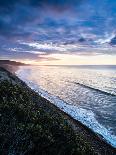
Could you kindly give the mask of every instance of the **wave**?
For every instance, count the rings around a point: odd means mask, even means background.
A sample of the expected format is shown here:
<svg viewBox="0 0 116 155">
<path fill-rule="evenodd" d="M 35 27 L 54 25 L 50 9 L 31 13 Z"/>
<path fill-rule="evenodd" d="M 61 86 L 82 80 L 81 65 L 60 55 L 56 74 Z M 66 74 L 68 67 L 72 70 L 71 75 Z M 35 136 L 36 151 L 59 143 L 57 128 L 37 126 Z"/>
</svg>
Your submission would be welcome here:
<svg viewBox="0 0 116 155">
<path fill-rule="evenodd" d="M 105 91 L 97 88 L 94 88 L 90 86 L 88 86 L 84 84 L 77 82 L 70 82 L 75 84 L 83 87 L 89 89 L 96 91 L 97 91 L 106 95 L 115 96 L 116 96 L 116 94 L 115 94 L 108 92 Z M 68 80 L 68 82 L 69 82 L 69 81 Z"/>
<path fill-rule="evenodd" d="M 40 88 L 41 87 L 37 84 L 35 84 L 35 83 L 24 78 L 24 76 L 18 75 L 25 83 L 40 95 L 45 98 L 58 107 L 63 111 L 70 115 L 71 116 L 76 120 L 80 121 L 81 123 L 85 125 L 99 135 L 104 139 L 110 144 L 114 147 L 116 148 L 116 135 L 112 135 L 111 131 L 107 129 L 98 122 L 95 117 L 94 113 L 90 110 L 83 109 L 83 108 L 72 105 L 69 104 L 60 99 L 59 97 L 52 95 L 46 91 Z M 76 84 L 78 84 L 87 88 L 88 88 L 92 89 L 97 90 L 97 89 L 92 88 L 88 86 L 78 83 Z"/>
<path fill-rule="evenodd" d="M 70 115 L 71 116 L 76 120 L 80 121 L 81 123 L 85 125 L 99 135 L 104 139 L 110 144 L 114 147 L 116 148 L 116 135 L 112 135 L 112 133 L 98 122 L 95 117 L 94 113 L 90 110 L 83 109 L 83 108 L 72 105 L 70 105 L 58 97 L 51 94 L 44 90 L 39 87 L 40 86 L 34 83 L 29 81 L 25 81 L 28 85 L 29 86 L 40 95 L 45 98 L 58 107 L 63 111 Z"/>
</svg>

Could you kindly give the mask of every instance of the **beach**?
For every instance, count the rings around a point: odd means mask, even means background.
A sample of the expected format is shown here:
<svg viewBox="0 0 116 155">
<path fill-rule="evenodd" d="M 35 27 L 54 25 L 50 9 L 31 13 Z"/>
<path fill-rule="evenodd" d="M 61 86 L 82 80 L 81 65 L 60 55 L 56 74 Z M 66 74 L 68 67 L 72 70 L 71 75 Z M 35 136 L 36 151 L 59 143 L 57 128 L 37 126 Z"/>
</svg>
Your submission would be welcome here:
<svg viewBox="0 0 116 155">
<path fill-rule="evenodd" d="M 7 154 L 8 151 L 18 153 L 23 152 L 23 154 L 32 154 L 33 151 L 35 154 L 39 154 L 39 150 L 43 154 L 51 154 L 51 150 L 53 154 L 93 154 L 101 154 L 105 155 L 116 154 L 116 149 L 103 140 L 100 136 L 97 135 L 84 125 L 70 116 L 48 101 L 44 98 L 40 96 L 30 88 L 23 82 L 17 77 L 4 69 L 0 68 L 0 81 L 1 88 L 0 86 L 1 97 L 0 95 L 1 101 L 1 108 L 2 124 L 5 120 L 4 126 L 1 125 L 1 135 L 2 139 L 0 147 L 1 147 L 1 154 Z M 7 95 L 11 95 L 11 102 Z M 4 112 L 5 109 L 6 115 L 2 115 Z M 7 127 L 7 131 L 2 130 Z M 6 107 L 2 106 L 5 102 Z M 9 118 L 5 117 L 9 114 Z M 20 140 L 19 135 L 22 135 Z M 8 146 L 9 140 L 11 142 Z M 10 131 L 10 134 L 6 133 Z M 14 143 L 16 139 L 17 143 Z M 25 144 L 23 148 L 22 144 Z M 15 135 L 15 140 L 13 139 Z M 41 140 L 41 145 L 39 144 Z M 4 95 L 5 92 L 5 97 Z M 39 117 L 39 122 L 38 120 Z"/>
<path fill-rule="evenodd" d="M 45 98 L 72 117 L 80 122 L 85 125 L 97 134 L 104 138 L 103 139 L 116 148 L 116 125 L 115 127 L 116 121 L 115 116 L 116 110 L 115 105 L 116 107 L 116 92 L 115 88 L 116 82 L 115 78 L 116 74 L 115 70 L 115 66 L 22 66 L 17 70 L 16 75 L 28 85 L 32 89 L 38 93 L 41 96 Z"/>
</svg>

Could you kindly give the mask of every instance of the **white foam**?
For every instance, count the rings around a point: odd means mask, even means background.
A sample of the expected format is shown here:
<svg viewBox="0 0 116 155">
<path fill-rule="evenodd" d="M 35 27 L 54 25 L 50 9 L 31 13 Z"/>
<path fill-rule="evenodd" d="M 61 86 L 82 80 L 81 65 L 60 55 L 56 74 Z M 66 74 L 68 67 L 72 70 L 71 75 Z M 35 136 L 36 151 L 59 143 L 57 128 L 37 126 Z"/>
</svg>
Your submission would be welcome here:
<svg viewBox="0 0 116 155">
<path fill-rule="evenodd" d="M 18 74 L 19 77 L 25 82 L 26 82 L 29 87 L 30 87 L 40 95 L 48 100 L 58 107 L 63 111 L 70 115 L 75 119 L 81 122 L 89 128 L 93 130 L 96 133 L 103 136 L 104 139 L 109 143 L 116 148 L 116 136 L 111 133 L 110 131 L 100 124 L 99 123 L 96 119 L 93 112 L 89 110 L 84 109 L 70 104 L 68 104 L 59 98 L 50 94 L 46 91 L 40 88 L 39 85 L 35 84 L 36 83 L 31 82 L 24 78 L 25 76 L 22 74 Z"/>
</svg>

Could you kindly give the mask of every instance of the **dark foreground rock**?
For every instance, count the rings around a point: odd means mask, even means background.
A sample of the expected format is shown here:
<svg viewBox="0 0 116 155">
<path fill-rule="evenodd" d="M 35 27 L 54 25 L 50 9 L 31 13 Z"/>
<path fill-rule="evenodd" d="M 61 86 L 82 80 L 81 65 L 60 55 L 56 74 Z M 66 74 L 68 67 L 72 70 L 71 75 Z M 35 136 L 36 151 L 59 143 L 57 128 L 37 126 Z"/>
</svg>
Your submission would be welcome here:
<svg viewBox="0 0 116 155">
<path fill-rule="evenodd" d="M 74 120 L 69 116 L 60 110 L 51 103 L 37 94 L 33 91 L 23 82 L 15 76 L 10 73 L 4 69 L 0 68 L 0 155 L 88 155 L 101 154 L 106 155 L 115 154 L 116 152 L 113 148 L 102 140 L 82 124 Z"/>
</svg>

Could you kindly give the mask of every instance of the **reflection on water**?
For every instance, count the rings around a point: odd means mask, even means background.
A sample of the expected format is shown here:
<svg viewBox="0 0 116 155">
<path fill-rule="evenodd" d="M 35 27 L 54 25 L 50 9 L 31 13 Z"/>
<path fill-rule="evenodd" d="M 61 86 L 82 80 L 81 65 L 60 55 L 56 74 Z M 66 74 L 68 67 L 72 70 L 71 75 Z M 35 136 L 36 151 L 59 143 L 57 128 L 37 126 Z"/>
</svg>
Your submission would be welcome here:
<svg viewBox="0 0 116 155">
<path fill-rule="evenodd" d="M 90 68 L 90 66 L 83 68 L 85 67 L 69 66 L 46 66 L 40 67 L 36 66 L 32 67 L 31 66 L 27 67 L 23 67 L 16 73 L 24 80 L 30 82 L 37 85 L 39 89 L 45 90 L 46 91 L 50 94 L 54 96 L 56 96 L 64 101 L 69 105 L 73 105 L 81 109 L 84 109 L 89 112 L 89 111 L 93 113 L 94 115 L 94 119 L 98 121 L 97 122 L 108 130 L 112 135 L 116 136 L 116 69 L 114 66 L 109 68 L 98 68 L 96 67 Z M 116 141 L 112 143 L 116 146 Z M 90 119 L 94 122 L 93 118 Z"/>
</svg>

